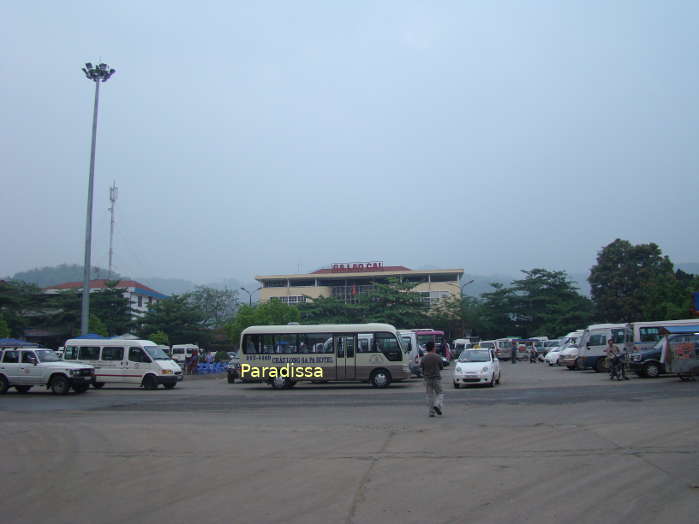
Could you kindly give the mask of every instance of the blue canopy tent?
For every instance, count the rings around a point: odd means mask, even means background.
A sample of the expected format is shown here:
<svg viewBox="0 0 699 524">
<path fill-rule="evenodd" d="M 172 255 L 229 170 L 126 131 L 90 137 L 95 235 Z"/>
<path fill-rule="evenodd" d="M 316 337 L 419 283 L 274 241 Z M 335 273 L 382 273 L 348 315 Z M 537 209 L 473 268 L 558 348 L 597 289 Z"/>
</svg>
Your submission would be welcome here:
<svg viewBox="0 0 699 524">
<path fill-rule="evenodd" d="M 663 327 L 661 331 L 665 334 L 690 334 L 699 333 L 699 321 L 696 325 L 672 326 Z"/>
</svg>

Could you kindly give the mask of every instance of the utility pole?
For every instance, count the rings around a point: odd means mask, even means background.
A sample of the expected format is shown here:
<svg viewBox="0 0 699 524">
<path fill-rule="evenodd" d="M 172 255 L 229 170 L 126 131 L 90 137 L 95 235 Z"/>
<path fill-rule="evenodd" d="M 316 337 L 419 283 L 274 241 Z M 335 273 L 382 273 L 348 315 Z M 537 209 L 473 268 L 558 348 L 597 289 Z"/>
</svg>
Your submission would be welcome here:
<svg viewBox="0 0 699 524">
<path fill-rule="evenodd" d="M 114 180 L 112 188 L 110 187 L 110 197 L 111 206 L 109 209 L 111 217 L 110 224 L 109 256 L 108 269 L 109 279 L 113 278 L 112 275 L 113 247 L 114 226 L 115 222 L 114 218 L 115 210 L 115 203 L 118 197 L 118 189 Z"/>
</svg>

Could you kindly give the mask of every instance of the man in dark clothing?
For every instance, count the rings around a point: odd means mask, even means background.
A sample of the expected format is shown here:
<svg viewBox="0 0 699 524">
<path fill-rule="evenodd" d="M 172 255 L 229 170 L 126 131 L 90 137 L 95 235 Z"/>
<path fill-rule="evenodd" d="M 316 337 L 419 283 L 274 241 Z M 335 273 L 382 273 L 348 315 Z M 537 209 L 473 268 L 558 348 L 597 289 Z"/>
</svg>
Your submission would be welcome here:
<svg viewBox="0 0 699 524">
<path fill-rule="evenodd" d="M 427 353 L 423 357 L 420 364 L 423 372 L 423 376 L 425 381 L 426 391 L 430 417 L 434 417 L 435 413 L 442 416 L 443 395 L 441 383 L 441 370 L 443 366 L 441 357 L 435 351 L 435 343 L 431 341 L 425 345 Z"/>
<path fill-rule="evenodd" d="M 512 364 L 516 364 L 517 362 L 517 351 L 518 347 L 517 343 L 513 339 L 511 346 L 511 351 L 512 355 L 511 356 L 511 360 Z"/>
</svg>

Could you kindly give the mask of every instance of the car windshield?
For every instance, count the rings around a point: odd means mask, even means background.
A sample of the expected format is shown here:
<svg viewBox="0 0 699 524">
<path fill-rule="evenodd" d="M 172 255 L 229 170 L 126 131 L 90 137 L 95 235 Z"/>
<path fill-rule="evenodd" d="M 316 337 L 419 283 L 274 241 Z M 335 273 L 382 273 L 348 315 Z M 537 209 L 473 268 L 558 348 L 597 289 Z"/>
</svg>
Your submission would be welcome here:
<svg viewBox="0 0 699 524">
<path fill-rule="evenodd" d="M 469 349 L 462 352 L 459 358 L 459 362 L 486 362 L 490 361 L 490 356 L 489 351 L 485 350 L 473 350 Z"/>
<path fill-rule="evenodd" d="M 36 350 L 35 352 L 40 362 L 53 362 L 60 361 L 60 359 L 55 351 L 49 350 Z"/>
<path fill-rule="evenodd" d="M 161 349 L 155 346 L 146 346 L 143 348 L 149 356 L 154 360 L 170 360 L 170 357 Z"/>
<path fill-rule="evenodd" d="M 558 340 L 550 340 L 545 343 L 545 347 L 555 347 L 559 345 L 560 341 Z"/>
</svg>

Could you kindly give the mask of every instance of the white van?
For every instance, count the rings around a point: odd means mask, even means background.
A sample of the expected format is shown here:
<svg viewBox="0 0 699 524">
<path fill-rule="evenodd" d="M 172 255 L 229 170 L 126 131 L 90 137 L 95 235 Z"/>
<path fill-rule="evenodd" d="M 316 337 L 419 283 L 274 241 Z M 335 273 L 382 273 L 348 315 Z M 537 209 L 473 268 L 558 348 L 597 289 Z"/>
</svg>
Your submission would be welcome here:
<svg viewBox="0 0 699 524">
<path fill-rule="evenodd" d="M 584 331 L 580 338 L 579 347 L 577 369 L 593 369 L 597 372 L 601 372 L 608 371 L 607 356 L 606 352 L 608 340 L 612 340 L 614 344 L 624 346 L 627 332 L 626 324 L 595 324 L 587 327 Z"/>
<path fill-rule="evenodd" d="M 141 385 L 146 389 L 156 389 L 161 384 L 168 389 L 173 389 L 183 376 L 181 368 L 153 342 L 146 340 L 94 339 L 71 339 L 65 342 L 64 361 L 78 361 L 90 364 L 95 368 L 94 386 L 99 389 L 107 383 L 114 384 L 130 384 Z"/>
<path fill-rule="evenodd" d="M 171 356 L 174 361 L 180 364 L 184 364 L 187 358 L 191 358 L 193 350 L 196 350 L 198 355 L 201 356 L 203 352 L 196 344 L 179 344 L 172 346 Z"/>
</svg>

